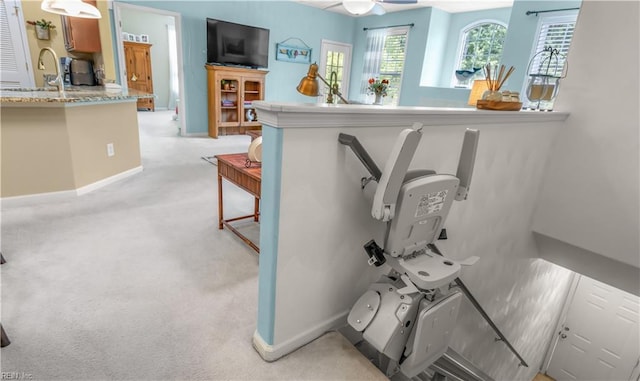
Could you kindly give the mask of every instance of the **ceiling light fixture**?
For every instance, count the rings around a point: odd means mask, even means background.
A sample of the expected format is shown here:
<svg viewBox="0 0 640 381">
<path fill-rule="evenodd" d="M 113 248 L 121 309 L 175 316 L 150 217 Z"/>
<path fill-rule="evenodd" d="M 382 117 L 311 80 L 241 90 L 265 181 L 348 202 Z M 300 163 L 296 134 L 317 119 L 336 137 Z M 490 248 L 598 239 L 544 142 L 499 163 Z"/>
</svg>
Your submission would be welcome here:
<svg viewBox="0 0 640 381">
<path fill-rule="evenodd" d="M 42 0 L 41 6 L 41 10 L 51 13 L 72 17 L 96 19 L 102 18 L 99 10 L 92 5 L 85 3 L 80 0 Z"/>
<path fill-rule="evenodd" d="M 348 1 L 343 1 L 342 6 L 350 13 L 356 15 L 362 15 L 367 13 L 371 11 L 375 5 L 375 2 L 371 0 L 350 0 Z"/>
</svg>

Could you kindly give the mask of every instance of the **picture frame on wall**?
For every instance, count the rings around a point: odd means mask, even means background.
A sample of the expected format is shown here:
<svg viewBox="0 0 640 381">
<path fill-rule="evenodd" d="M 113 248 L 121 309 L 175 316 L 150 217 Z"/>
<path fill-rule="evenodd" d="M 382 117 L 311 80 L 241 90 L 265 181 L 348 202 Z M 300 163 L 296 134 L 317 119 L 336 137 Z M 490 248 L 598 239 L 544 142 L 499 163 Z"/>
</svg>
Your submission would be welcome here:
<svg viewBox="0 0 640 381">
<path fill-rule="evenodd" d="M 141 34 L 140 37 L 141 42 L 145 43 L 149 43 L 149 36 L 145 34 Z"/>
<path fill-rule="evenodd" d="M 276 60 L 295 63 L 300 63 L 307 64 L 311 62 L 311 55 L 312 49 L 309 47 L 303 47 L 288 45 L 281 43 L 276 43 Z"/>
<path fill-rule="evenodd" d="M 128 41 L 135 42 L 135 35 L 131 34 L 128 34 L 127 39 Z"/>
<path fill-rule="evenodd" d="M 135 42 L 141 42 L 141 36 L 139 35 L 135 35 Z"/>
</svg>

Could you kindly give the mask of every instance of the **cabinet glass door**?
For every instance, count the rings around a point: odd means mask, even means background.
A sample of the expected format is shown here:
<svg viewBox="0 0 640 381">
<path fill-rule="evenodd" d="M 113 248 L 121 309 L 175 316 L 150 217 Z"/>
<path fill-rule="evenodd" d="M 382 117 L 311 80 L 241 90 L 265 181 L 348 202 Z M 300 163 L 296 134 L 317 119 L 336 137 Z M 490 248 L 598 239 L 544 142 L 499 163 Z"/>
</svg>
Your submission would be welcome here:
<svg viewBox="0 0 640 381">
<path fill-rule="evenodd" d="M 240 84 L 238 78 L 230 77 L 222 77 L 220 81 L 220 126 L 237 126 L 239 123 L 239 98 L 238 93 Z"/>
<path fill-rule="evenodd" d="M 243 125 L 251 125 L 253 124 L 258 125 L 256 112 L 253 106 L 253 101 L 263 99 L 262 94 L 262 82 L 254 80 L 245 80 L 243 84 Z"/>
</svg>

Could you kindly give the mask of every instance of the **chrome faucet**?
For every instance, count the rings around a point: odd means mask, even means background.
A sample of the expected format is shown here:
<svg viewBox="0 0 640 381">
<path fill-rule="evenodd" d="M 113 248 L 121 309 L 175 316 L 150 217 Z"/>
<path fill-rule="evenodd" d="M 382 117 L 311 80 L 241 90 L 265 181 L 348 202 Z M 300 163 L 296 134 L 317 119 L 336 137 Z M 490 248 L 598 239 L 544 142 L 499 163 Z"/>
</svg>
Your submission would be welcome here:
<svg viewBox="0 0 640 381">
<path fill-rule="evenodd" d="M 44 47 L 46 48 L 42 48 L 39 54 L 38 65 L 38 70 L 45 70 L 45 66 L 43 60 L 43 56 L 46 51 L 49 51 L 52 55 L 54 59 L 55 68 L 56 72 L 56 78 L 52 81 L 48 81 L 47 84 L 57 87 L 58 91 L 62 94 L 64 91 L 64 87 L 60 67 L 59 60 L 54 50 L 49 47 Z"/>
</svg>

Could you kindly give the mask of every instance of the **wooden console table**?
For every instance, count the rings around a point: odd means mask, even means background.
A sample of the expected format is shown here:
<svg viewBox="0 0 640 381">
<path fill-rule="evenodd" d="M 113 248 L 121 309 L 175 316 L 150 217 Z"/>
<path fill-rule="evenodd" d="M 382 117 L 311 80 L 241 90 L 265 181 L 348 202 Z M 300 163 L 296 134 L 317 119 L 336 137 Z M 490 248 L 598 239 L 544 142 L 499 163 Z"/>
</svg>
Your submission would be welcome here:
<svg viewBox="0 0 640 381">
<path fill-rule="evenodd" d="M 223 229 L 225 226 L 240 238 L 257 252 L 260 252 L 259 247 L 250 240 L 229 223 L 243 219 L 252 218 L 255 222 L 259 222 L 259 204 L 261 192 L 261 163 L 252 163 L 250 167 L 246 167 L 248 157 L 246 153 L 232 154 L 216 155 L 218 163 L 218 200 L 219 222 L 219 229 Z M 222 179 L 224 178 L 254 196 L 254 214 L 228 219 L 224 219 L 223 208 L 223 198 Z"/>
</svg>

